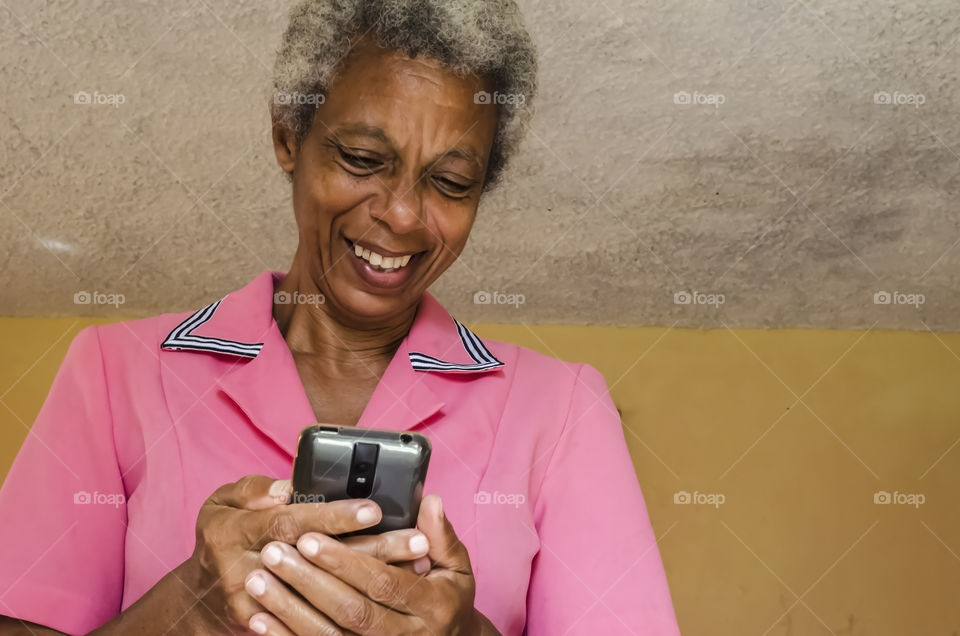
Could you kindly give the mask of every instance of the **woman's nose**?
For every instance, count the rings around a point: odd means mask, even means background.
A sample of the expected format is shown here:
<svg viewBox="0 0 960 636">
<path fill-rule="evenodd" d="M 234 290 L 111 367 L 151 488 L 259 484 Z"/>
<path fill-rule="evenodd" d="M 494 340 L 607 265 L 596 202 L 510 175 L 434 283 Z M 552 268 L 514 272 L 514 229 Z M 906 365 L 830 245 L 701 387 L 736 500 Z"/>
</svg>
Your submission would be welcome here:
<svg viewBox="0 0 960 636">
<path fill-rule="evenodd" d="M 423 225 L 423 207 L 422 198 L 415 183 L 408 183 L 389 191 L 385 205 L 382 209 L 376 208 L 371 212 L 371 216 L 386 224 L 395 234 L 404 234 L 414 231 Z"/>
</svg>

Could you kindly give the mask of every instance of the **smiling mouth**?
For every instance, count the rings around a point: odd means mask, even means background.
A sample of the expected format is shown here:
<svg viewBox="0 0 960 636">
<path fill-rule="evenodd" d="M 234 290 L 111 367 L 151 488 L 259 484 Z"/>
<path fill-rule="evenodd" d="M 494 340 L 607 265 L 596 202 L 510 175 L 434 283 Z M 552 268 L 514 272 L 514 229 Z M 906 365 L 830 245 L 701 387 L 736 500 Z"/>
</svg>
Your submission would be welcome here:
<svg viewBox="0 0 960 636">
<path fill-rule="evenodd" d="M 344 237 L 347 244 L 357 257 L 367 262 L 375 271 L 392 272 L 396 272 L 408 266 L 411 261 L 424 252 L 420 252 L 401 254 L 393 253 L 386 255 L 352 241 Z"/>
</svg>

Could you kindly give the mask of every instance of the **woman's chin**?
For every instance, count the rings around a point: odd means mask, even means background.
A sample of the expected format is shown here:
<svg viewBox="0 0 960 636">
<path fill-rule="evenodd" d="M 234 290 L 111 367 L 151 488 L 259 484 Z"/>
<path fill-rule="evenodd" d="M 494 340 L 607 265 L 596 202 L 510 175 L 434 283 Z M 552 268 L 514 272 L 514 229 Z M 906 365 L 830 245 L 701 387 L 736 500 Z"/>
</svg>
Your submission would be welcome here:
<svg viewBox="0 0 960 636">
<path fill-rule="evenodd" d="M 408 294 L 395 291 L 389 294 L 378 293 L 354 287 L 341 296 L 341 302 L 337 303 L 345 313 L 360 319 L 374 321 L 379 318 L 383 318 L 400 313 L 411 304 L 416 302 L 416 298 L 408 297 Z"/>
</svg>

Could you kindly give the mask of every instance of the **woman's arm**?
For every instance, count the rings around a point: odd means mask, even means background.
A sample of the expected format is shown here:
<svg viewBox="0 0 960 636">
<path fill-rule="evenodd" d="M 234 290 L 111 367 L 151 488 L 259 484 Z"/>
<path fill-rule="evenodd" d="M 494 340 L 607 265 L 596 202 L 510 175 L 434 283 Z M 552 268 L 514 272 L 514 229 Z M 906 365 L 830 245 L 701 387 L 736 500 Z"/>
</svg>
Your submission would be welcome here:
<svg viewBox="0 0 960 636">
<path fill-rule="evenodd" d="M 663 567 L 634 468 L 624 438 L 621 422 L 602 375 L 590 365 L 582 365 L 574 384 L 567 418 L 534 503 L 534 518 L 541 546 L 533 565 L 528 593 L 527 635 L 532 636 L 572 633 L 608 634 L 632 632 L 662 636 L 679 634 Z"/>
<path fill-rule="evenodd" d="M 182 565 L 166 576 L 135 604 L 119 615 L 123 587 L 126 516 L 125 489 L 114 448 L 113 425 L 98 331 L 89 327 L 75 337 L 41 410 L 0 491 L 0 593 L 0 634 L 44 634 L 85 633 L 102 625 L 95 634 L 146 633 L 179 620 L 177 632 L 188 633 L 200 614 L 195 595 L 190 593 L 191 575 Z M 113 505 L 106 505 L 93 498 L 109 494 Z"/>
<path fill-rule="evenodd" d="M 20 636 L 35 635 L 39 636 L 54 635 L 60 635 L 65 633 L 33 623 L 26 622 L 4 616 L 0 616 L 0 636 Z"/>
<path fill-rule="evenodd" d="M 122 606 L 125 536 L 127 520 L 126 491 L 115 450 L 113 419 L 97 328 L 90 326 L 76 335 L 54 380 L 49 393 L 0 490 L 0 614 L 14 617 L 14 626 L 29 621 L 69 633 L 86 633 L 116 616 Z"/>
<path fill-rule="evenodd" d="M 141 598 L 126 610 L 104 625 L 90 633 L 97 636 L 156 634 L 158 626 L 177 634 L 194 635 L 220 633 L 230 633 L 226 625 L 217 620 L 215 616 L 207 610 L 193 591 L 197 577 L 192 572 L 191 561 L 188 560 L 167 574 Z"/>
<path fill-rule="evenodd" d="M 157 626 L 169 626 L 175 633 L 188 635 L 213 633 L 210 628 L 212 616 L 205 612 L 183 581 L 190 576 L 186 562 L 164 577 L 136 603 L 104 625 L 90 633 L 99 636 L 150 634 L 156 633 Z M 61 635 L 66 633 L 44 626 L 0 615 L 0 636 L 36 636 Z"/>
</svg>

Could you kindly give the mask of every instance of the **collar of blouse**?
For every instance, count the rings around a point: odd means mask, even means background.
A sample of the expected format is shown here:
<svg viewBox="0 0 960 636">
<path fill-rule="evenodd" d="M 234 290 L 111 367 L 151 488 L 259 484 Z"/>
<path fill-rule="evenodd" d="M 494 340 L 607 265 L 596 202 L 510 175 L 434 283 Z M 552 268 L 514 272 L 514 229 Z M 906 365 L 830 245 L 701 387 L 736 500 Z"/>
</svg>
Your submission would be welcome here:
<svg viewBox="0 0 960 636">
<path fill-rule="evenodd" d="M 246 286 L 195 312 L 177 325 L 160 344 L 162 351 L 214 357 L 228 367 L 218 372 L 217 384 L 248 416 L 255 424 L 290 454 L 295 454 L 296 441 L 289 433 L 291 419 L 312 425 L 313 413 L 299 380 L 292 356 L 273 318 L 274 281 L 283 277 L 283 272 L 265 271 Z M 425 381 L 429 375 L 485 376 L 502 369 L 506 363 L 496 358 L 480 338 L 448 313 L 432 295 L 425 293 L 412 326 L 384 373 L 359 422 L 358 427 L 406 430 L 430 418 L 444 407 L 443 398 Z"/>
</svg>

